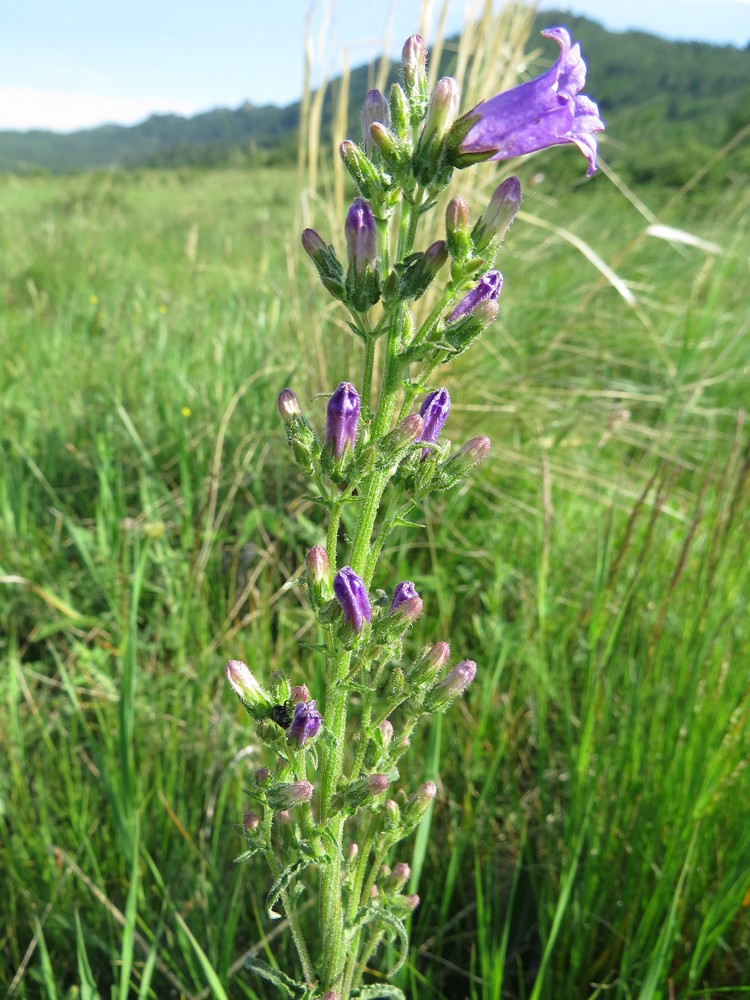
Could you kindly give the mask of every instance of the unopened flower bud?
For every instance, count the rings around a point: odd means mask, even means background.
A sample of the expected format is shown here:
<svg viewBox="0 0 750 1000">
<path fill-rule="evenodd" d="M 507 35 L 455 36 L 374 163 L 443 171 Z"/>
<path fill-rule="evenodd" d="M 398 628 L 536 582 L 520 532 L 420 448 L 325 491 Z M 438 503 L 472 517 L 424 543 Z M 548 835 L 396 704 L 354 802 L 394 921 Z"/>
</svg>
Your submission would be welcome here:
<svg viewBox="0 0 750 1000">
<path fill-rule="evenodd" d="M 415 255 L 401 268 L 399 278 L 399 293 L 401 298 L 419 300 L 448 259 L 448 249 L 445 241 L 439 240 L 431 244 L 424 253 Z M 404 335 L 404 343 L 408 343 L 410 338 Z"/>
<path fill-rule="evenodd" d="M 283 826 L 289 825 L 294 821 L 291 813 L 287 808 L 279 811 L 275 812 L 274 817 L 277 822 Z"/>
<path fill-rule="evenodd" d="M 401 625 L 407 626 L 413 624 L 421 615 L 423 611 L 423 602 L 415 589 L 413 595 L 400 599 L 397 604 L 395 594 L 389 612 L 389 618 L 398 620 Z"/>
<path fill-rule="evenodd" d="M 340 995 L 333 991 L 327 991 L 323 996 L 322 1000 L 340 1000 L 339 996 Z"/>
<path fill-rule="evenodd" d="M 343 804 L 346 809 L 351 812 L 355 811 L 368 801 L 383 793 L 389 784 L 387 776 L 381 774 L 372 774 L 356 780 L 348 786 L 343 794 Z"/>
<path fill-rule="evenodd" d="M 436 443 L 450 412 L 450 397 L 447 388 L 441 388 L 428 394 L 423 401 L 420 408 L 420 414 L 423 419 L 423 429 L 419 440 L 429 444 Z M 431 449 L 426 447 L 422 452 L 422 461 L 426 458 Z"/>
<path fill-rule="evenodd" d="M 262 787 L 267 784 L 270 778 L 270 769 L 267 767 L 263 767 L 256 770 L 254 774 L 254 778 L 255 784 Z"/>
<path fill-rule="evenodd" d="M 410 124 L 411 112 L 408 99 L 403 89 L 398 83 L 394 83 L 391 87 L 389 96 L 390 109 L 392 126 L 397 136 L 401 139 L 406 139 Z"/>
<path fill-rule="evenodd" d="M 485 459 L 490 449 L 491 443 L 488 437 L 481 435 L 471 439 L 462 446 L 460 450 L 438 469 L 437 475 L 434 481 L 435 488 L 442 490 L 449 489 L 465 478 L 473 467 Z"/>
<path fill-rule="evenodd" d="M 338 148 L 343 161 L 359 190 L 363 198 L 371 200 L 382 192 L 381 178 L 377 170 L 360 147 L 350 140 L 345 140 Z"/>
<path fill-rule="evenodd" d="M 378 725 L 379 740 L 380 744 L 383 749 L 387 749 L 392 741 L 394 731 L 392 723 L 387 718 Z"/>
<path fill-rule="evenodd" d="M 426 782 L 408 799 L 402 815 L 402 828 L 405 836 L 414 829 L 434 800 L 437 790 L 436 785 L 432 782 Z"/>
<path fill-rule="evenodd" d="M 383 438 L 379 451 L 385 458 L 389 462 L 416 441 L 420 439 L 424 426 L 422 417 L 416 414 L 412 414 L 399 423 L 396 428 Z"/>
<path fill-rule="evenodd" d="M 416 125 L 423 117 L 427 99 L 427 80 L 426 67 L 427 51 L 424 39 L 419 34 L 414 34 L 407 39 L 404 45 L 402 53 L 402 69 L 405 89 L 411 108 L 412 123 Z"/>
<path fill-rule="evenodd" d="M 472 247 L 468 206 L 462 198 L 453 198 L 448 203 L 446 210 L 446 237 L 448 249 L 452 258 L 458 261 L 463 261 L 469 254 Z"/>
<path fill-rule="evenodd" d="M 333 247 L 325 243 L 321 236 L 313 229 L 304 229 L 301 238 L 303 248 L 315 265 L 322 283 L 329 293 L 338 299 L 343 299 L 345 295 L 344 280 L 344 271 Z"/>
<path fill-rule="evenodd" d="M 393 893 L 399 892 L 411 876 L 411 871 L 410 866 L 406 863 L 401 862 L 396 864 L 393 869 L 387 876 L 384 882 L 384 889 L 386 892 Z"/>
<path fill-rule="evenodd" d="M 348 261 L 348 269 L 346 279 L 346 297 L 353 309 L 364 312 L 379 300 L 380 288 L 377 267 L 376 223 L 370 204 L 362 198 L 358 198 L 353 203 L 347 215 L 345 226 L 345 233 Z"/>
<path fill-rule="evenodd" d="M 285 810 L 309 801 L 313 794 L 313 785 L 307 781 L 298 781 L 279 785 L 267 791 L 267 800 L 271 808 L 276 812 Z"/>
<path fill-rule="evenodd" d="M 245 831 L 250 832 L 256 831 L 260 825 L 261 819 L 254 811 L 248 811 L 243 818 L 243 827 Z"/>
<path fill-rule="evenodd" d="M 416 588 L 413 582 L 409 581 L 402 581 L 395 587 L 389 610 L 389 615 L 393 612 L 406 601 L 412 598 L 419 596 Z"/>
<path fill-rule="evenodd" d="M 313 546 L 306 555 L 307 580 L 308 597 L 315 608 L 320 607 L 326 600 L 330 599 L 331 591 L 330 566 L 326 549 L 321 546 Z"/>
<path fill-rule="evenodd" d="M 390 129 L 376 121 L 370 128 L 370 145 L 379 152 L 386 166 L 391 170 L 399 170 L 408 164 L 410 157 L 410 152 L 408 146 L 396 137 Z"/>
<path fill-rule="evenodd" d="M 385 829 L 390 832 L 394 832 L 400 828 L 401 814 L 398 803 L 392 799 L 386 801 L 384 810 L 385 816 Z"/>
<path fill-rule="evenodd" d="M 293 687 L 290 694 L 290 701 L 293 705 L 299 702 L 302 703 L 310 701 L 310 692 L 306 684 L 302 684 Z"/>
<path fill-rule="evenodd" d="M 269 717 L 274 704 L 244 662 L 236 660 L 231 660 L 226 663 L 225 672 L 226 678 L 244 706 L 255 719 L 260 721 Z"/>
<path fill-rule="evenodd" d="M 501 183 L 494 192 L 487 208 L 475 226 L 471 234 L 474 245 L 477 251 L 485 250 L 491 243 L 500 244 L 513 221 L 521 203 L 521 185 L 518 177 L 512 176 Z"/>
<path fill-rule="evenodd" d="M 415 687 L 431 683 L 443 669 L 450 659 L 450 648 L 447 642 L 438 642 L 430 648 L 417 660 L 408 676 L 409 682 Z"/>
<path fill-rule="evenodd" d="M 357 842 L 349 842 L 347 849 L 347 856 L 350 861 L 354 860 L 358 857 L 359 853 L 359 848 Z"/>
<path fill-rule="evenodd" d="M 341 382 L 328 402 L 327 411 L 326 448 L 330 448 L 335 461 L 341 460 L 347 450 L 353 450 L 356 440 L 361 405 L 359 396 L 354 386 L 347 382 Z"/>
<path fill-rule="evenodd" d="M 452 77 L 445 77 L 439 80 L 431 94 L 422 132 L 418 144 L 414 160 L 414 174 L 420 184 L 428 185 L 438 176 L 445 167 L 446 161 L 445 139 L 458 113 L 460 101 L 460 92 L 458 84 Z"/>
<path fill-rule="evenodd" d="M 370 889 L 370 897 L 374 899 L 378 897 L 379 893 L 379 889 L 377 884 L 373 884 Z"/>
<path fill-rule="evenodd" d="M 409 908 L 412 912 L 418 907 L 420 902 L 420 898 L 418 894 L 412 894 L 404 898 Z"/>
<path fill-rule="evenodd" d="M 425 704 L 427 709 L 434 712 L 443 711 L 454 701 L 464 693 L 475 677 L 478 668 L 474 661 L 466 660 L 457 665 L 440 684 L 436 685 L 427 697 Z"/>
<path fill-rule="evenodd" d="M 355 633 L 360 633 L 365 623 L 371 621 L 372 613 L 367 591 L 363 582 L 351 567 L 343 567 L 337 574 L 334 580 L 333 587 L 335 596 L 342 608 L 344 615 L 344 622 L 350 624 Z"/>
<path fill-rule="evenodd" d="M 317 736 L 322 724 L 322 718 L 316 707 L 316 700 L 297 701 L 294 707 L 294 714 L 291 723 L 286 731 L 287 739 L 290 743 L 294 743 L 302 747 L 308 740 Z"/>
<path fill-rule="evenodd" d="M 368 156 L 373 154 L 373 145 L 371 133 L 371 128 L 373 124 L 377 123 L 387 129 L 390 121 L 390 110 L 388 101 L 379 89 L 371 89 L 366 95 L 361 112 L 362 144 Z"/>
<path fill-rule="evenodd" d="M 316 437 L 300 408 L 299 402 L 294 392 L 288 388 L 284 388 L 279 395 L 277 405 L 286 429 L 288 443 L 298 464 L 309 475 L 313 475 L 318 466 L 320 454 L 320 447 Z"/>
</svg>

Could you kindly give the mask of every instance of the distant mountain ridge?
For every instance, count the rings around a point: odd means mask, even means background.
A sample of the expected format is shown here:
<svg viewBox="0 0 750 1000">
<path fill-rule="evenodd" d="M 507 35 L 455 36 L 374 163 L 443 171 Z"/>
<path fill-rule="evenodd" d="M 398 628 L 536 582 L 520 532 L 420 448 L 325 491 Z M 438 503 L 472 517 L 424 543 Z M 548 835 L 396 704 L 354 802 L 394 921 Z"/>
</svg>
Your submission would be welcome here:
<svg viewBox="0 0 750 1000">
<path fill-rule="evenodd" d="M 596 97 L 608 126 L 608 157 L 619 162 L 664 167 L 678 170 L 685 160 L 721 146 L 731 131 L 750 121 L 750 50 L 701 43 L 668 41 L 642 32 L 612 33 L 589 19 L 553 11 L 537 16 L 537 29 L 562 22 L 581 43 L 590 70 L 586 92 Z M 285 107 L 244 104 L 236 109 L 217 109 L 186 118 L 176 115 L 155 115 L 134 126 L 107 125 L 61 135 L 50 131 L 0 132 L 0 172 L 65 172 L 114 167 L 177 166 L 188 164 L 220 165 L 238 157 L 244 160 L 292 157 L 300 120 L 300 101 Z M 368 86 L 369 66 L 352 71 L 350 84 L 352 137 L 356 137 L 360 98 Z M 336 80 L 326 92 L 323 110 L 323 130 L 330 126 Z M 445 57 L 441 72 L 451 72 L 450 57 Z M 391 65 L 391 79 L 397 79 L 397 64 Z"/>
</svg>

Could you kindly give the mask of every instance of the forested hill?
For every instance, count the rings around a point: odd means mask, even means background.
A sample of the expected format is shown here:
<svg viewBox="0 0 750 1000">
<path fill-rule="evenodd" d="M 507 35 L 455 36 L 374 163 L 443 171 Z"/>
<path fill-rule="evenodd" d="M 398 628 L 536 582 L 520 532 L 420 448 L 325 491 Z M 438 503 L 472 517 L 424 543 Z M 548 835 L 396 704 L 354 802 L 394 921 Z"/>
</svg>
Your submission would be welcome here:
<svg viewBox="0 0 750 1000">
<path fill-rule="evenodd" d="M 608 126 L 606 156 L 626 174 L 643 181 L 655 177 L 669 183 L 682 183 L 684 172 L 693 170 L 750 120 L 750 50 L 692 42 L 672 42 L 641 32 L 612 33 L 590 20 L 561 12 L 546 12 L 537 18 L 539 28 L 561 23 L 568 26 L 574 38 L 580 39 L 590 71 L 586 91 L 597 100 Z M 156 115 L 133 127 L 109 125 L 67 134 L 46 131 L 0 132 L 0 171 L 24 172 L 42 170 L 61 172 L 107 167 L 206 165 L 292 157 L 300 115 L 299 102 L 284 108 L 247 104 L 234 110 L 218 109 L 187 118 L 174 115 Z M 368 67 L 353 71 L 349 93 L 359 96 L 368 86 Z M 327 95 L 323 118 L 324 129 L 330 120 L 335 82 Z M 356 129 L 359 107 L 351 106 L 352 127 Z M 441 70 L 450 73 L 450 55 Z"/>
</svg>

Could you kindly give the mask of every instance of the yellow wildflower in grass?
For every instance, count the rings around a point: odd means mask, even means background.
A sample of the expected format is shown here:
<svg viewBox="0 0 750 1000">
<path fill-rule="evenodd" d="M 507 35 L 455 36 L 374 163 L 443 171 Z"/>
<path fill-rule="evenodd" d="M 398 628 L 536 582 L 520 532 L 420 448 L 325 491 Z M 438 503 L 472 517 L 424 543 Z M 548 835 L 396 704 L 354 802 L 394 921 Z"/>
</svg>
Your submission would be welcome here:
<svg viewBox="0 0 750 1000">
<path fill-rule="evenodd" d="M 88 300 L 91 305 L 97 305 L 99 302 L 99 297 L 95 294 L 90 294 Z"/>
<path fill-rule="evenodd" d="M 190 407 L 188 406 L 183 406 L 181 409 L 181 414 L 186 418 L 190 417 L 192 412 Z"/>
<path fill-rule="evenodd" d="M 158 312 L 162 315 L 166 314 L 168 311 L 168 306 L 164 304 L 160 304 L 158 308 Z"/>
</svg>

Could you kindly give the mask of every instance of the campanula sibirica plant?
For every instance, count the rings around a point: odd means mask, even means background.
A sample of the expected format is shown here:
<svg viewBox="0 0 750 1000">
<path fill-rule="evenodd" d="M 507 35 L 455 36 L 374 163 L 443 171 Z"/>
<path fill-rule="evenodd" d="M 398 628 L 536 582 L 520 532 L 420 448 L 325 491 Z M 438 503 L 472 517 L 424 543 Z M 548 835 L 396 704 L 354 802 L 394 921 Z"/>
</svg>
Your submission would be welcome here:
<svg viewBox="0 0 750 1000">
<path fill-rule="evenodd" d="M 458 196 L 447 202 L 444 239 L 420 245 L 420 224 L 456 170 L 486 160 L 503 160 L 553 145 L 573 143 L 586 155 L 590 174 L 596 169 L 596 133 L 604 127 L 596 105 L 582 93 L 587 67 L 566 30 L 558 26 L 542 33 L 560 46 L 560 57 L 546 73 L 461 114 L 459 83 L 446 76 L 428 93 L 425 42 L 416 34 L 404 44 L 401 79 L 386 95 L 371 89 L 361 109 L 362 142 L 344 141 L 339 152 L 359 192 L 343 223 L 344 256 L 312 228 L 302 233 L 302 244 L 328 293 L 337 300 L 362 348 L 362 369 L 330 391 L 322 436 L 289 387 L 276 400 L 292 453 L 326 517 L 319 543 L 308 551 L 301 577 L 326 660 L 320 689 L 313 684 L 313 669 L 293 687 L 282 671 L 260 679 L 261 666 L 230 660 L 225 673 L 268 751 L 267 765 L 256 771 L 241 829 L 246 848 L 238 860 L 263 855 L 270 870 L 266 908 L 269 919 L 286 918 L 299 958 L 299 967 L 281 970 L 253 956 L 245 966 L 290 997 L 331 1000 L 404 996 L 389 980 L 404 962 L 408 948 L 406 921 L 420 900 L 407 890 L 411 872 L 398 847 L 420 822 L 438 794 L 434 782 L 419 782 L 419 761 L 406 766 L 412 734 L 465 695 L 482 665 L 469 658 L 455 661 L 448 643 L 439 637 L 416 649 L 409 632 L 416 620 L 431 621 L 431 594 L 410 580 L 392 580 L 380 558 L 389 536 L 423 499 L 461 484 L 488 455 L 491 441 L 480 434 L 455 447 L 449 439 L 451 400 L 443 381 L 445 367 L 490 329 L 499 312 L 504 279 L 494 262 L 522 201 L 518 177 L 505 177 L 472 227 L 469 206 Z M 420 323 L 413 304 L 433 286 L 435 306 Z M 345 506 L 354 515 L 349 535 L 340 530 Z"/>
</svg>

